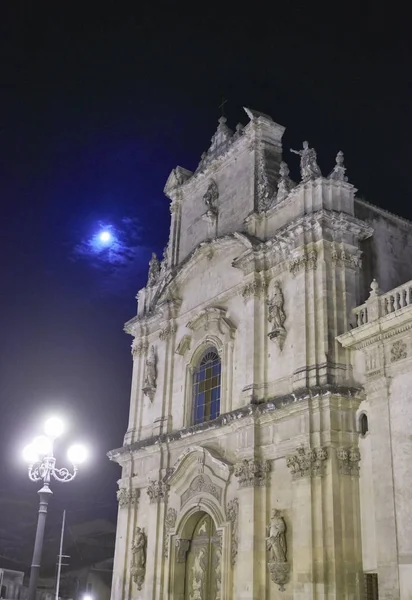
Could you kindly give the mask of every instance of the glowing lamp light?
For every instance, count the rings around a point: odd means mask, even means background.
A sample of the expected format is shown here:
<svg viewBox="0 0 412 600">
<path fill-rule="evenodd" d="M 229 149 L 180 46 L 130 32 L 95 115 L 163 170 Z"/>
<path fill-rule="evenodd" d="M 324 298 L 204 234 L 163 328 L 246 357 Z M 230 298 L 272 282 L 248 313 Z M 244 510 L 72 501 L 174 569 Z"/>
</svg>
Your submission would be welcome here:
<svg viewBox="0 0 412 600">
<path fill-rule="evenodd" d="M 77 444 L 70 447 L 67 454 L 68 458 L 73 465 L 77 465 L 83 463 L 87 458 L 87 449 L 83 445 Z"/>
<path fill-rule="evenodd" d="M 51 417 L 45 422 L 44 431 L 47 436 L 54 439 L 60 436 L 64 431 L 64 425 L 60 418 L 55 417 Z"/>
<path fill-rule="evenodd" d="M 110 232 L 110 231 L 105 230 L 100 233 L 99 238 L 102 243 L 109 243 L 112 239 L 112 235 Z"/>
<path fill-rule="evenodd" d="M 33 444 L 28 444 L 23 450 L 23 459 L 28 463 L 31 465 L 36 463 L 39 461 L 39 457 L 37 452 Z"/>
<path fill-rule="evenodd" d="M 93 597 L 89 594 L 84 594 L 83 596 L 83 600 L 93 600 Z"/>
<path fill-rule="evenodd" d="M 32 445 L 39 457 L 51 455 L 53 447 L 52 441 L 49 437 L 45 436 L 37 436 L 33 441 Z"/>
</svg>

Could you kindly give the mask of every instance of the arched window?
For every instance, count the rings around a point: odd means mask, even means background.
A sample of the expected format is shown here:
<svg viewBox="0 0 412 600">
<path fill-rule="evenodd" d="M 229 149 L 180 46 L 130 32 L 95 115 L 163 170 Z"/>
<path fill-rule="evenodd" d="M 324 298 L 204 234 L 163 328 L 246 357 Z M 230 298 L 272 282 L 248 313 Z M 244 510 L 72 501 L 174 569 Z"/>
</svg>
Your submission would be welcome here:
<svg viewBox="0 0 412 600">
<path fill-rule="evenodd" d="M 359 422 L 360 432 L 362 436 L 365 436 L 369 429 L 368 422 L 368 418 L 366 414 L 364 413 L 363 412 L 360 416 Z"/>
<path fill-rule="evenodd" d="M 212 420 L 218 417 L 220 413 L 220 397 L 221 375 L 221 362 L 218 354 L 215 348 L 208 348 L 201 357 L 193 375 L 193 395 L 194 413 L 193 418 L 194 424 L 201 423 Z"/>
</svg>

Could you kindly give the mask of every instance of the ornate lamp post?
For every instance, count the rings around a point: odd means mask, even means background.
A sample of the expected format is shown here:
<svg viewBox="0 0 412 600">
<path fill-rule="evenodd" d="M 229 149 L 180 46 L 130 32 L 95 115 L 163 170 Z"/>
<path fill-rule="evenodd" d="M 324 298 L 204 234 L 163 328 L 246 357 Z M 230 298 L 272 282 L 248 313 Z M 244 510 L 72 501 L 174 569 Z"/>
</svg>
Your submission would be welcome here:
<svg viewBox="0 0 412 600">
<path fill-rule="evenodd" d="M 31 444 L 24 449 L 24 458 L 29 463 L 28 472 L 30 480 L 34 482 L 42 481 L 42 486 L 38 493 L 40 498 L 37 527 L 30 576 L 28 596 L 28 600 L 36 600 L 37 584 L 40 568 L 44 534 L 49 498 L 52 494 L 50 483 L 52 477 L 58 481 L 63 482 L 72 481 L 77 473 L 78 465 L 86 459 L 86 449 L 80 445 L 75 445 L 68 449 L 68 458 L 71 464 L 71 468 L 56 468 L 56 460 L 53 453 L 54 440 L 62 434 L 64 429 L 63 423 L 58 418 L 52 418 L 45 422 L 45 435 L 36 437 Z"/>
</svg>

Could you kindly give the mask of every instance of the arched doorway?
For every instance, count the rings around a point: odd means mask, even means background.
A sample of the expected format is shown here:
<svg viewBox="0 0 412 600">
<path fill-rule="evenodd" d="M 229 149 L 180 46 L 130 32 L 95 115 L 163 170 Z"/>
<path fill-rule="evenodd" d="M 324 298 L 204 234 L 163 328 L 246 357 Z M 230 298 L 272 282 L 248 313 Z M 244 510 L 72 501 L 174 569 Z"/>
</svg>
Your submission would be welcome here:
<svg viewBox="0 0 412 600">
<path fill-rule="evenodd" d="M 207 600 L 214 599 L 219 600 L 221 597 L 221 538 L 218 534 L 213 519 L 206 513 L 200 513 L 194 528 L 189 550 L 186 558 L 185 581 L 185 600 Z"/>
</svg>

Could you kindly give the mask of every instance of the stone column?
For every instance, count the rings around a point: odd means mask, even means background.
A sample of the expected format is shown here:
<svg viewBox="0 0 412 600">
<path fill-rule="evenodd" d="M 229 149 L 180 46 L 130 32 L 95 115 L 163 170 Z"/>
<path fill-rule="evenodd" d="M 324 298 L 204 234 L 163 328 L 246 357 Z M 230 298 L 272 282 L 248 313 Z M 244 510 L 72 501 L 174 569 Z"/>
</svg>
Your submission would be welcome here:
<svg viewBox="0 0 412 600">
<path fill-rule="evenodd" d="M 117 494 L 119 506 L 118 513 L 115 549 L 113 571 L 113 578 L 111 592 L 111 600 L 125 600 L 129 597 L 130 583 L 129 579 L 130 567 L 130 553 L 129 549 L 132 543 L 132 538 L 135 519 L 135 514 L 137 510 L 140 490 L 121 487 Z"/>
<path fill-rule="evenodd" d="M 167 499 L 168 487 L 162 479 L 155 481 L 151 481 L 147 489 L 148 502 L 146 524 L 148 540 L 145 585 L 145 599 L 154 598 L 158 599 L 162 598 L 164 585 L 168 585 L 164 581 L 165 564 L 164 553 L 164 532 L 165 510 L 165 503 Z"/>
<path fill-rule="evenodd" d="M 266 513 L 265 498 L 265 491 L 268 481 L 269 465 L 268 461 L 251 458 L 245 458 L 235 465 L 235 475 L 238 480 L 239 489 L 238 493 L 239 501 L 239 539 L 235 581 L 234 597 L 239 600 L 261 600 L 265 593 L 265 517 Z"/>
</svg>

